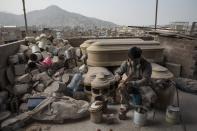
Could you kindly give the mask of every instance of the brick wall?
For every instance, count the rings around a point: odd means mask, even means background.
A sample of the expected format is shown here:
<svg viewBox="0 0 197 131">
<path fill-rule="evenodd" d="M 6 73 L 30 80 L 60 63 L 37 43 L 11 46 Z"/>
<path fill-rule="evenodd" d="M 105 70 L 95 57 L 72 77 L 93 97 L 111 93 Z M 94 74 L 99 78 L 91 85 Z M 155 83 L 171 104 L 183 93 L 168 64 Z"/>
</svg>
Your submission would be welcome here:
<svg viewBox="0 0 197 131">
<path fill-rule="evenodd" d="M 194 64 L 197 64 L 197 40 L 191 40 L 185 39 L 173 38 L 169 37 L 159 36 L 159 40 L 162 46 L 163 45 L 165 48 L 164 53 L 167 62 L 171 62 L 173 63 L 180 64 L 182 65 L 181 74 L 182 77 L 195 78 L 196 73 L 195 70 L 197 70 L 197 66 Z M 195 57 L 196 55 L 196 59 Z"/>
</svg>

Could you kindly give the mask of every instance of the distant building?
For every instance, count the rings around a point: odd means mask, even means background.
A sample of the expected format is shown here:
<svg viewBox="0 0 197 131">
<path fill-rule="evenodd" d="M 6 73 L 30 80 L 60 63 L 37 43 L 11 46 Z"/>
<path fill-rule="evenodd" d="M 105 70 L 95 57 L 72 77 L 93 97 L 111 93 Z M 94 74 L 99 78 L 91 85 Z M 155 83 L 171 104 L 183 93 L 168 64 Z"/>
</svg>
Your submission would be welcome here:
<svg viewBox="0 0 197 131">
<path fill-rule="evenodd" d="M 1 44 L 7 43 L 15 41 L 22 39 L 20 28 L 19 28 L 15 26 L 1 26 L 0 29 L 0 40 Z"/>
</svg>

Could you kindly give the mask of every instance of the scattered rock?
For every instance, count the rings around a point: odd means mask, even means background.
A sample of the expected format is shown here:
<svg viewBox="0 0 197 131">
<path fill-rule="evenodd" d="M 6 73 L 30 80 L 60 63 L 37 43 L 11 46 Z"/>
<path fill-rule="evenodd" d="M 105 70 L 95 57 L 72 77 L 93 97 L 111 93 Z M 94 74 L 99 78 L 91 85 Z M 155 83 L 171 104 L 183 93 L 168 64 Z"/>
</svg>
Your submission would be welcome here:
<svg viewBox="0 0 197 131">
<path fill-rule="evenodd" d="M 15 75 L 19 76 L 25 74 L 26 69 L 26 65 L 24 64 L 16 64 L 18 65 L 14 65 L 14 67 Z"/>
<path fill-rule="evenodd" d="M 16 82 L 21 83 L 28 83 L 32 80 L 32 76 L 29 74 L 24 74 L 24 75 L 16 77 Z"/>
</svg>

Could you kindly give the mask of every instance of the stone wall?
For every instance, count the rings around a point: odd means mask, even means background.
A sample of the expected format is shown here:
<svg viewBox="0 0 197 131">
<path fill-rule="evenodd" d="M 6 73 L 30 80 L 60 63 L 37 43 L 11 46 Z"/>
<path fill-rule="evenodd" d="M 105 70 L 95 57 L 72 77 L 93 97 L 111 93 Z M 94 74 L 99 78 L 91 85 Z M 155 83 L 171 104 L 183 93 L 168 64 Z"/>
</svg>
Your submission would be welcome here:
<svg viewBox="0 0 197 131">
<path fill-rule="evenodd" d="M 7 86 L 7 81 L 6 74 L 7 64 L 8 66 L 7 61 L 7 60 L 9 56 L 14 54 L 18 51 L 20 44 L 22 44 L 25 42 L 23 41 L 18 41 L 16 42 L 10 43 L 8 44 L 0 45 L 0 88 L 5 88 L 3 87 Z"/>
<path fill-rule="evenodd" d="M 182 68 L 181 69 L 181 75 L 182 77 L 195 78 L 196 76 L 194 75 L 197 75 L 195 69 L 196 71 L 197 65 L 197 40 L 191 40 L 185 39 L 173 38 L 169 37 L 159 36 L 159 40 L 162 46 L 163 45 L 165 47 L 164 54 L 165 57 L 167 62 L 173 62 L 171 63 L 181 64 Z"/>
</svg>

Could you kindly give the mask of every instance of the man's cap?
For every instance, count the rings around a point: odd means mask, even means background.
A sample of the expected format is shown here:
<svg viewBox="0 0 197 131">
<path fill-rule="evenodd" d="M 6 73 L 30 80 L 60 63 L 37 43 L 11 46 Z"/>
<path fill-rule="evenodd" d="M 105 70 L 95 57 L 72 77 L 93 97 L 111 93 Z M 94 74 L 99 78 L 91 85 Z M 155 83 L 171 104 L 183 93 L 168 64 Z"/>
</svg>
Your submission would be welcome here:
<svg viewBox="0 0 197 131">
<path fill-rule="evenodd" d="M 136 47 L 133 47 L 128 50 L 128 54 L 129 58 L 134 58 L 132 59 L 140 58 L 142 53 L 142 50 L 140 48 Z"/>
</svg>

